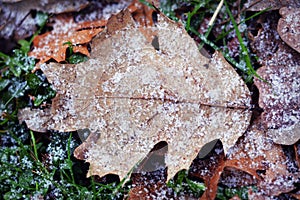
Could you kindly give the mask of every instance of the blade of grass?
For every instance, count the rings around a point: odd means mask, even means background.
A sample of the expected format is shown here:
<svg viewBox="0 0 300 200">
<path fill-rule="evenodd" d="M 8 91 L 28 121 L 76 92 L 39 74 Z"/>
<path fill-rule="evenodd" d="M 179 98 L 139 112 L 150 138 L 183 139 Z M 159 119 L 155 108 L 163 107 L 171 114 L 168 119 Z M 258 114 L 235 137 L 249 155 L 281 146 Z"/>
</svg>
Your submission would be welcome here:
<svg viewBox="0 0 300 200">
<path fill-rule="evenodd" d="M 72 168 L 73 163 L 71 159 L 71 149 L 70 144 L 71 146 L 72 133 L 71 133 L 68 139 L 67 150 L 67 156 L 68 158 L 67 163 L 70 170 L 71 177 L 72 181 L 72 183 L 76 186 L 74 175 Z"/>
<path fill-rule="evenodd" d="M 268 8 L 267 8 L 259 12 L 258 12 L 243 20 L 237 24 L 238 26 L 257 16 L 262 14 L 266 12 L 272 8 L 270 7 Z M 231 29 L 219 35 L 215 40 L 215 42 L 216 42 L 223 38 L 227 35 L 232 31 L 235 29 L 233 28 L 231 28 Z"/>
<path fill-rule="evenodd" d="M 7 107 L 7 106 L 10 102 L 11 101 L 14 99 L 19 92 L 24 91 L 24 90 L 27 85 L 28 84 L 24 84 L 23 86 L 16 91 L 14 93 L 10 98 L 5 104 L 4 106 Z"/>
<path fill-rule="evenodd" d="M 40 15 L 44 15 L 41 17 L 41 21 L 39 23 L 39 28 L 30 39 L 29 42 L 30 46 L 31 45 L 35 37 L 35 36 L 39 35 L 46 24 L 46 23 L 48 19 L 48 15 L 40 13 Z"/>
<path fill-rule="evenodd" d="M 240 32 L 237 24 L 232 14 L 226 1 L 224 1 L 224 2 L 226 9 L 227 12 L 233 25 L 239 42 L 241 47 L 242 53 L 243 58 L 246 64 L 247 69 L 246 72 L 248 75 L 247 79 L 246 77 L 246 82 L 251 82 L 253 77 L 254 76 L 255 76 L 260 79 L 262 79 L 256 72 L 252 66 L 250 56 L 247 48 L 244 43 L 242 36 Z"/>
<path fill-rule="evenodd" d="M 191 20 L 193 16 L 197 13 L 199 9 L 205 5 L 203 2 L 198 4 L 197 4 L 193 10 L 192 12 L 188 12 L 188 16 L 186 24 L 186 27 L 185 27 L 188 32 L 190 29 Z"/>
<path fill-rule="evenodd" d="M 30 133 L 33 147 L 35 159 L 38 161 L 39 161 L 38 156 L 36 145 L 35 137 L 34 136 L 33 131 L 30 130 Z"/>
<path fill-rule="evenodd" d="M 240 66 L 240 64 L 236 62 L 233 58 L 230 57 L 230 55 L 224 52 L 216 45 L 212 42 L 208 40 L 205 36 L 201 34 L 193 28 L 190 28 L 190 31 L 196 35 L 198 37 L 206 44 L 213 48 L 216 51 L 221 51 L 224 57 L 231 63 L 236 67 L 242 71 L 245 72 L 245 69 L 244 68 Z M 198 47 L 199 49 L 200 51 L 200 46 Z"/>
<path fill-rule="evenodd" d="M 138 1 L 149 7 L 155 10 L 156 10 L 155 6 L 147 1 L 145 0 L 140 0 Z"/>
</svg>

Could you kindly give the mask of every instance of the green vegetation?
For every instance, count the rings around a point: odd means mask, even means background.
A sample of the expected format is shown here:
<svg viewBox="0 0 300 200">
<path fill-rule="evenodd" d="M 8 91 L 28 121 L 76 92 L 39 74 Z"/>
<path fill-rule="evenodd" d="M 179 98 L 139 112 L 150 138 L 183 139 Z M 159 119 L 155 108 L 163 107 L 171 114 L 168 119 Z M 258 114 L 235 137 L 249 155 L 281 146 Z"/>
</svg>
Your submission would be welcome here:
<svg viewBox="0 0 300 200">
<path fill-rule="evenodd" d="M 4 199 L 28 199 L 41 197 L 45 197 L 59 199 L 114 199 L 120 195 L 122 190 L 117 183 L 101 184 L 95 182 L 93 178 L 85 178 L 87 166 L 85 163 L 77 161 L 72 155 L 73 151 L 80 143 L 72 137 L 72 133 L 51 133 L 47 142 L 37 142 L 33 133 L 20 125 L 16 129 L 17 133 L 2 134 L 2 140 L 4 137 L 7 141 L 6 147 L 2 147 L 0 151 L 1 165 L 0 171 L 1 175 L 1 183 L 0 190 Z"/>
<path fill-rule="evenodd" d="M 205 186 L 204 183 L 194 181 L 188 178 L 188 172 L 185 170 L 181 170 L 183 171 L 178 172 L 176 177 L 173 178 L 175 179 L 171 179 L 167 184 L 167 186 L 173 189 L 175 193 L 182 193 L 193 194 L 193 196 L 197 197 L 201 197 L 201 196 L 205 190 Z"/>
<path fill-rule="evenodd" d="M 215 197 L 219 200 L 226 200 L 231 198 L 235 196 L 237 196 L 241 199 L 248 199 L 248 187 L 236 188 L 226 188 L 220 187 L 218 188 L 217 197 Z M 251 187 L 252 189 L 252 191 L 256 191 L 256 189 L 255 187 Z"/>
<path fill-rule="evenodd" d="M 71 42 L 69 41 L 67 42 L 66 42 L 62 45 L 68 45 L 68 49 L 66 61 L 71 64 L 75 64 L 89 60 L 88 59 L 88 57 L 82 54 L 78 53 L 74 53 L 73 50 L 73 46 Z"/>
</svg>

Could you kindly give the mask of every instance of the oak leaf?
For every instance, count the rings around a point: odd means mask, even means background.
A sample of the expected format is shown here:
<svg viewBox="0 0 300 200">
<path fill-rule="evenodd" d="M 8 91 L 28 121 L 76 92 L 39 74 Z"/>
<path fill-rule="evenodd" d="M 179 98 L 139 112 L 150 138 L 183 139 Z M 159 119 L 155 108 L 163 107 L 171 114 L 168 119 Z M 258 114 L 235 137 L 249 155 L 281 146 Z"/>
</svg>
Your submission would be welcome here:
<svg viewBox="0 0 300 200">
<path fill-rule="evenodd" d="M 225 152 L 234 145 L 237 140 L 245 131 L 249 124 L 251 115 L 250 106 L 250 95 L 247 87 L 234 70 L 218 52 L 210 59 L 201 55 L 194 40 L 189 36 L 182 25 L 174 22 L 159 13 L 157 23 L 152 27 L 142 27 L 134 22 L 129 11 L 125 10 L 107 20 L 107 27 L 92 41 L 91 50 L 91 58 L 86 62 L 74 65 L 51 63 L 40 67 L 58 92 L 52 103 L 52 108 L 48 110 L 35 110 L 25 109 L 19 112 L 19 120 L 25 120 L 30 129 L 43 131 L 47 130 L 72 131 L 87 128 L 92 132 L 86 141 L 75 150 L 75 156 L 86 160 L 91 165 L 87 176 L 94 175 L 102 176 L 109 173 L 117 173 L 122 179 L 159 141 L 165 141 L 169 144 L 165 162 L 168 168 L 168 179 L 176 174 L 180 169 L 187 169 L 203 145 L 215 139 L 220 139 L 223 143 Z"/>
<path fill-rule="evenodd" d="M 73 52 L 80 53 L 89 56 L 89 52 L 86 44 L 96 35 L 104 29 L 102 28 L 106 25 L 106 20 L 101 20 L 93 21 L 89 22 L 75 23 L 72 17 L 68 15 L 58 15 L 54 20 L 53 26 L 53 30 L 45 33 L 41 35 L 36 36 L 33 41 L 33 50 L 29 54 L 29 55 L 38 59 L 40 64 L 46 62 L 52 58 L 58 62 L 64 61 L 66 58 L 66 51 L 69 46 L 65 43 L 70 42 L 73 46 Z"/>
<path fill-rule="evenodd" d="M 265 110 L 262 115 L 264 121 L 267 126 L 268 130 L 267 134 L 278 144 L 291 145 L 297 142 L 300 138 L 300 110 L 299 106 L 300 90 L 299 80 L 300 76 L 300 63 L 290 67 L 286 66 L 282 68 L 284 66 L 268 66 L 260 68 L 257 72 L 262 77 L 272 85 L 270 85 L 259 80 L 255 80 L 255 82 L 260 91 L 260 96 L 259 103 L 261 107 Z"/>
</svg>

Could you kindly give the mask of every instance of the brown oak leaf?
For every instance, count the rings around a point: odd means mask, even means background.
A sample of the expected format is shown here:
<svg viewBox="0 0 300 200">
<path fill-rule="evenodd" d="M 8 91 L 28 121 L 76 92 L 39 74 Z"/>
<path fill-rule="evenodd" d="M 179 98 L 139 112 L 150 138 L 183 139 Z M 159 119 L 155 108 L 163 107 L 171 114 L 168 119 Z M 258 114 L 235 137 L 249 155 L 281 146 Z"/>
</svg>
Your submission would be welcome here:
<svg viewBox="0 0 300 200">
<path fill-rule="evenodd" d="M 86 160 L 91 165 L 87 176 L 96 175 L 102 176 L 109 173 L 116 173 L 122 178 L 160 141 L 168 142 L 168 150 L 165 160 L 168 171 L 167 181 L 182 169 L 187 169 L 203 145 L 218 138 L 222 141 L 225 153 L 245 131 L 249 124 L 251 115 L 250 106 L 250 94 L 247 87 L 234 70 L 218 52 L 210 59 L 201 55 L 194 40 L 189 36 L 182 25 L 174 22 L 159 13 L 157 23 L 152 27 L 142 27 L 133 20 L 129 11 L 125 10 L 107 20 L 107 27 L 92 41 L 91 50 L 91 58 L 86 62 L 74 65 L 51 63 L 40 67 L 56 89 L 57 95 L 52 104 L 52 108 L 48 110 L 32 110 L 28 108 L 19 112 L 19 120 L 25 120 L 30 129 L 43 131 L 47 130 L 72 131 L 87 128 L 92 132 L 85 142 L 75 150 L 75 156 Z M 152 34 L 152 40 L 156 40 L 156 45 L 148 40 Z"/>
<path fill-rule="evenodd" d="M 137 0 L 133 0 L 129 6 L 128 5 L 128 9 L 132 14 L 132 16 L 136 22 L 137 22 L 143 26 L 153 26 L 153 15 L 155 11 L 152 9 L 147 5 Z M 151 2 L 152 4 L 154 3 L 157 8 L 159 5 L 159 1 L 156 0 Z M 150 3 L 150 2 L 151 1 L 147 2 Z"/>
</svg>

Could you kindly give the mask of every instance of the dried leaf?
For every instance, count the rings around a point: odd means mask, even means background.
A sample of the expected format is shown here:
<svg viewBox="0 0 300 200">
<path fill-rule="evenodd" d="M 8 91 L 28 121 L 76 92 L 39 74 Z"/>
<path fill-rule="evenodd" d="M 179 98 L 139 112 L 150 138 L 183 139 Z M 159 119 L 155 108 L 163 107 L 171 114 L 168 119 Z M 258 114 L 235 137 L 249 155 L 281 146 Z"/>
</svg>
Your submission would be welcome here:
<svg viewBox="0 0 300 200">
<path fill-rule="evenodd" d="M 153 16 L 154 10 L 149 7 L 149 6 L 142 3 L 138 0 L 133 0 L 129 6 L 128 5 L 128 10 L 131 12 L 134 19 L 137 22 L 143 26 L 153 26 Z M 158 6 L 159 6 L 159 2 L 157 1 L 155 1 L 155 5 Z M 154 1 L 150 2 L 153 3 L 154 3 Z"/>
<path fill-rule="evenodd" d="M 53 30 L 44 34 L 36 36 L 33 41 L 33 45 L 34 49 L 28 54 L 40 60 L 39 64 L 47 61 L 52 58 L 59 62 L 64 61 L 66 57 L 66 50 L 69 46 L 64 43 L 71 42 L 72 45 L 74 45 L 73 51 L 81 53 L 90 56 L 86 45 L 81 45 L 88 43 L 96 35 L 103 30 L 104 25 L 105 26 L 106 22 L 105 20 L 101 20 L 89 22 L 84 22 L 78 24 L 74 22 L 73 18 L 67 15 L 59 15 L 54 19 Z"/>
<path fill-rule="evenodd" d="M 147 169 L 148 167 L 143 166 L 143 165 L 139 167 L 141 171 L 132 174 L 130 178 L 132 181 L 132 187 L 129 192 L 128 196 L 128 200 L 143 199 L 168 199 L 173 196 L 172 191 L 168 189 L 166 184 L 167 172 L 160 161 L 164 159 L 163 155 L 159 155 L 159 151 L 164 151 L 164 155 L 166 148 L 162 148 L 163 150 L 159 149 L 152 152 L 147 157 L 143 162 L 147 165 L 153 165 L 157 163 L 160 167 L 155 170 L 151 170 Z M 151 160 L 147 160 L 149 157 Z M 155 160 L 158 158 L 159 161 Z M 152 164 L 151 159 L 154 163 Z"/>
<path fill-rule="evenodd" d="M 225 161 L 225 157 L 223 149 L 221 144 L 217 143 L 215 147 L 212 151 L 206 158 L 210 158 L 209 159 L 205 159 L 205 158 L 200 159 L 196 158 L 192 164 L 190 168 L 189 173 L 193 176 L 201 179 L 205 182 L 206 189 L 204 193 L 201 197 L 200 199 L 215 199 L 217 192 L 217 186 L 222 172 L 224 168 Z"/>
<path fill-rule="evenodd" d="M 1 7 L 0 12 L 0 37 L 2 38 L 8 39 L 13 37 L 17 39 L 22 39 L 34 34 L 36 30 L 36 22 L 29 13 L 33 10 L 56 14 L 67 12 L 77 11 L 83 8 L 88 5 L 88 1 L 84 0 L 79 0 L 75 1 L 69 0 L 49 0 L 45 1 L 27 0 L 23 0 L 18 2 L 0 2 Z"/>
<path fill-rule="evenodd" d="M 166 156 L 166 164 L 168 168 L 168 179 L 181 169 L 187 169 L 203 145 L 215 139 L 221 139 L 225 152 L 234 145 L 236 141 L 244 132 L 249 124 L 251 114 L 250 108 L 250 95 L 246 86 L 233 69 L 218 52 L 211 60 L 200 54 L 195 43 L 181 25 L 170 20 L 160 14 L 154 27 L 141 27 L 134 22 L 129 12 L 125 10 L 109 20 L 106 29 L 93 40 L 91 58 L 87 62 L 74 65 L 52 63 L 41 67 L 48 79 L 57 90 L 57 96 L 53 102 L 51 110 L 39 111 L 27 109 L 20 111 L 19 118 L 27 123 L 31 129 L 70 131 L 87 128 L 92 132 L 86 142 L 76 149 L 75 156 L 83 158 L 90 163 L 89 175 L 97 175 L 102 176 L 109 173 L 117 173 L 122 179 L 129 172 L 132 167 L 147 155 L 154 145 L 161 141 L 166 141 L 168 145 L 168 152 Z M 151 42 L 147 40 L 151 34 L 153 39 L 158 39 L 159 48 L 152 46 Z M 46 121 L 38 117 L 41 111 L 50 117 Z"/>
<path fill-rule="evenodd" d="M 265 173 L 261 175 L 263 179 L 257 186 L 263 191 L 263 193 L 269 196 L 277 196 L 283 193 L 287 193 L 295 189 L 297 183 L 300 179 L 299 169 L 295 172 L 291 172 L 288 168 L 291 162 L 285 155 L 280 145 L 274 144 L 265 154 L 266 165 L 269 166 Z"/>
<path fill-rule="evenodd" d="M 290 8 L 284 7 L 280 9 L 280 14 L 281 14 L 283 18 L 279 19 L 278 24 L 277 30 L 282 40 L 288 44 L 292 48 L 300 53 L 300 8 Z"/>
<path fill-rule="evenodd" d="M 190 174 L 204 180 L 204 182 L 207 188 L 204 193 L 201 197 L 202 200 L 209 199 L 215 199 L 217 192 L 218 188 L 218 184 L 221 182 L 226 185 L 233 184 L 238 184 L 236 182 L 240 177 L 241 174 L 244 178 L 239 186 L 248 186 L 256 183 L 262 178 L 257 174 L 257 170 L 263 170 L 266 168 L 262 163 L 263 159 L 263 155 L 254 153 L 259 149 L 257 148 L 264 148 L 261 138 L 255 139 L 260 136 L 255 132 L 250 132 L 248 131 L 246 136 L 235 145 L 228 158 L 226 158 L 222 147 L 219 142 L 211 153 L 205 158 L 201 159 L 195 159 L 190 169 Z M 227 180 L 220 180 L 223 174 L 227 172 L 232 169 L 233 171 L 240 176 L 235 177 L 228 177 L 227 175 Z M 229 185 L 232 187 L 239 187 L 236 185 Z M 231 176 L 235 175 L 232 172 Z M 245 151 L 245 145 L 247 148 Z M 234 180 L 235 182 L 230 181 Z"/>
<path fill-rule="evenodd" d="M 290 172 L 288 168 L 291 162 L 284 153 L 280 145 L 273 143 L 270 139 L 265 137 L 265 131 L 263 126 L 258 122 L 262 121 L 259 119 L 252 124 L 252 125 L 249 129 L 232 149 L 227 157 L 225 157 L 222 147 L 217 145 L 210 155 L 204 159 L 195 159 L 190 169 L 190 175 L 203 179 L 207 188 L 201 199 L 215 199 L 219 183 L 232 187 L 250 186 L 255 185 L 258 189 L 257 193 L 262 194 L 266 197 L 275 196 L 292 191 L 299 180 L 300 176 L 299 172 Z M 244 177 L 239 182 L 240 174 Z M 235 185 L 239 183 L 241 185 Z M 246 172 L 246 174 L 241 172 Z"/>
<path fill-rule="evenodd" d="M 300 7 L 300 2 L 297 0 L 248 0 L 246 4 L 244 5 L 247 10 L 250 11 L 260 11 L 269 8 L 269 10 L 277 10 L 283 7 L 288 6 L 295 8 L 296 7 Z"/>
<path fill-rule="evenodd" d="M 262 29 L 254 39 L 252 46 L 262 60 L 261 63 L 265 66 L 260 68 L 257 72 L 261 77 L 267 81 L 267 82 L 257 79 L 254 80 L 259 90 L 260 95 L 259 98 L 259 106 L 265 110 L 262 115 L 262 119 L 265 123 L 268 129 L 267 133 L 276 143 L 289 145 L 297 142 L 300 138 L 300 84 L 299 80 L 300 76 L 300 57 L 299 53 L 290 48 L 281 41 L 277 32 L 276 31 L 276 26 L 273 21 L 266 18 L 262 18 Z M 270 38 L 277 38 L 274 40 L 270 40 Z"/>
<path fill-rule="evenodd" d="M 267 134 L 272 138 L 275 143 L 289 145 L 296 143 L 300 138 L 300 104 L 299 100 L 300 96 L 300 85 L 299 81 L 300 75 L 300 64 L 295 65 L 290 67 L 286 66 L 270 66 L 261 68 L 257 71 L 260 76 L 269 82 L 271 86 L 268 84 L 261 81 L 257 80 L 255 82 L 260 91 L 260 98 L 259 102 L 260 106 L 264 109 L 263 118 L 269 130 Z"/>
<path fill-rule="evenodd" d="M 167 152 L 167 145 L 164 141 L 157 144 L 155 146 L 147 156 L 136 168 L 133 172 L 130 178 L 131 182 L 131 188 L 126 199 L 131 200 L 135 200 L 146 199 L 150 200 L 163 199 L 171 199 L 178 200 L 182 199 L 197 200 L 191 195 L 193 194 L 188 194 L 175 192 L 172 188 L 168 187 L 166 182 L 167 176 L 167 170 L 165 164 L 165 155 Z"/>
</svg>

